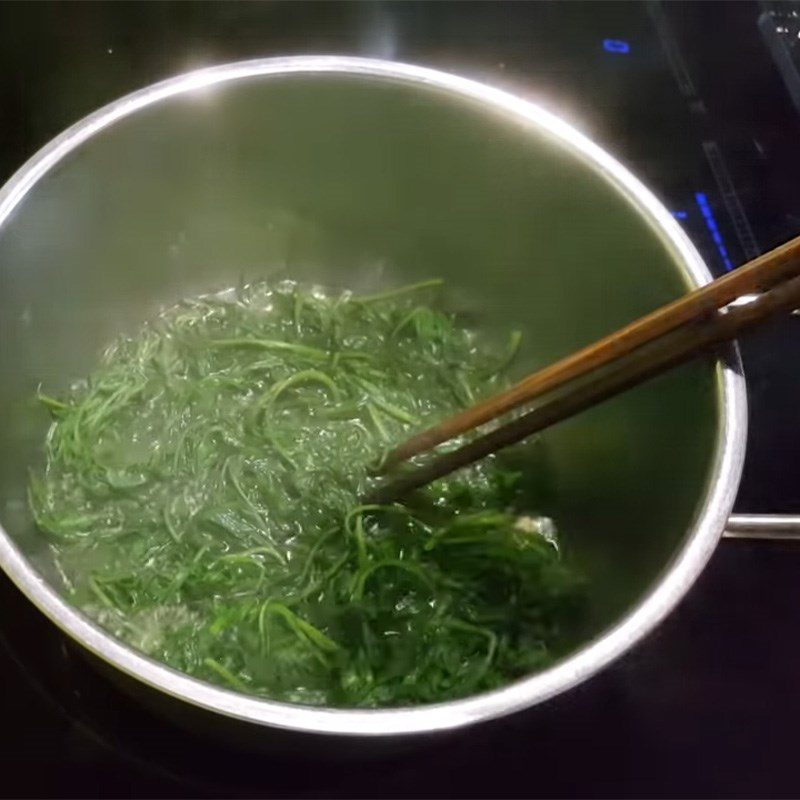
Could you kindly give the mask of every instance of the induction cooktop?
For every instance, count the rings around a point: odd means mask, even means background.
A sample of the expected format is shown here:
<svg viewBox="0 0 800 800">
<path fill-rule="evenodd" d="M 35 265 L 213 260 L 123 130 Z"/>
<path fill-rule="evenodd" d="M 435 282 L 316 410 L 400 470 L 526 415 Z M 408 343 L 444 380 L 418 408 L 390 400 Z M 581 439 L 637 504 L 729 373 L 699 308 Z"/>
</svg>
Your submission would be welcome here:
<svg viewBox="0 0 800 800">
<path fill-rule="evenodd" d="M 191 68 L 261 56 L 312 53 L 354 54 L 419 63 L 481 79 L 540 102 L 579 127 L 639 175 L 671 210 L 717 275 L 800 233 L 800 4 L 740 2 L 416 2 L 0 3 L 0 175 L 4 180 L 31 154 L 70 123 L 124 93 Z M 600 676 L 546 705 L 411 754 L 329 763 L 301 754 L 270 756 L 227 747 L 183 729 L 147 711 L 97 674 L 70 643 L 41 616 L 4 576 L 0 576 L 1 794 L 8 796 L 708 796 L 798 795 L 794 732 L 800 711 L 800 541 L 724 541 L 694 590 L 654 636 Z M 800 316 L 780 320 L 742 343 L 752 415 L 746 467 L 736 509 L 739 513 L 800 513 L 797 480 L 800 434 L 796 410 L 800 401 Z"/>
</svg>

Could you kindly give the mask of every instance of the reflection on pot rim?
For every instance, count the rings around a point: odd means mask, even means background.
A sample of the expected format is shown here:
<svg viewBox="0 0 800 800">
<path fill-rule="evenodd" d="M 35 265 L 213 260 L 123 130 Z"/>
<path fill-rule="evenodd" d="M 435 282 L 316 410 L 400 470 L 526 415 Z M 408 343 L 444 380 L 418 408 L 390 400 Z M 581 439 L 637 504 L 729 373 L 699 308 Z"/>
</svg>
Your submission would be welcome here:
<svg viewBox="0 0 800 800">
<path fill-rule="evenodd" d="M 151 660 L 112 638 L 63 600 L 32 567 L 8 536 L 0 528 L 0 565 L 23 592 L 64 631 L 107 663 L 152 687 L 194 705 L 236 719 L 297 731 L 324 734 L 381 736 L 432 732 L 456 728 L 524 709 L 579 684 L 615 659 L 654 628 L 685 594 L 710 558 L 732 508 L 743 464 L 746 433 L 746 395 L 737 352 L 733 345 L 717 371 L 720 413 L 716 459 L 703 506 L 678 553 L 657 586 L 630 613 L 606 633 L 550 669 L 492 692 L 461 700 L 421 707 L 380 710 L 354 710 L 299 707 L 250 697 L 206 684 Z M 535 130 L 549 134 L 622 193 L 674 255 L 690 285 L 706 283 L 711 277 L 696 250 L 668 211 L 631 173 L 586 137 L 548 111 L 508 93 L 468 79 L 422 67 L 377 60 L 335 56 L 302 56 L 253 60 L 204 69 L 167 80 L 121 98 L 76 123 L 33 156 L 0 190 L 0 227 L 35 184 L 67 154 L 115 122 L 153 104 L 220 84 L 247 78 L 308 74 L 332 73 L 425 86 L 484 105 L 487 111 L 505 114 Z"/>
</svg>

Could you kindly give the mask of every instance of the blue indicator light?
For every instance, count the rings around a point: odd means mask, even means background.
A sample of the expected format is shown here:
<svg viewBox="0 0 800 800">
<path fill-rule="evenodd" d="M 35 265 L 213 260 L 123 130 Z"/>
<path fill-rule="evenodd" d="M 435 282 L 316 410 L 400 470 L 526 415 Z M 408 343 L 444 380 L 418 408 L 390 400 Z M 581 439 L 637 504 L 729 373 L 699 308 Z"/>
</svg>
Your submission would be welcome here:
<svg viewBox="0 0 800 800">
<path fill-rule="evenodd" d="M 687 211 L 681 210 L 677 210 L 672 212 L 672 214 L 676 219 L 683 220 L 687 219 L 688 215 Z"/>
<path fill-rule="evenodd" d="M 607 52 L 617 54 L 628 54 L 630 51 L 630 46 L 627 41 L 615 39 L 603 39 L 603 49 Z"/>
<path fill-rule="evenodd" d="M 706 194 L 698 192 L 695 196 L 696 203 L 704 219 L 707 228 L 722 260 L 723 264 L 727 270 L 731 270 L 733 266 L 724 243 L 711 207 L 710 206 Z"/>
</svg>

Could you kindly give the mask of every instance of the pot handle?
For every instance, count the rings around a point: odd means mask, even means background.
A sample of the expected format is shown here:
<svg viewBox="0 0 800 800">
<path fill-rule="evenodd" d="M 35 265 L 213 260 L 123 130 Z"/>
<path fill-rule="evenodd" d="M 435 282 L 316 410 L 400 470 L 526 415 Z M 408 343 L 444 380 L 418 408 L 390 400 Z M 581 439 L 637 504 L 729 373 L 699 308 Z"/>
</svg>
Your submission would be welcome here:
<svg viewBox="0 0 800 800">
<path fill-rule="evenodd" d="M 740 539 L 791 540 L 800 541 L 800 515 L 764 514 L 734 514 L 729 517 L 723 533 L 723 538 Z"/>
</svg>

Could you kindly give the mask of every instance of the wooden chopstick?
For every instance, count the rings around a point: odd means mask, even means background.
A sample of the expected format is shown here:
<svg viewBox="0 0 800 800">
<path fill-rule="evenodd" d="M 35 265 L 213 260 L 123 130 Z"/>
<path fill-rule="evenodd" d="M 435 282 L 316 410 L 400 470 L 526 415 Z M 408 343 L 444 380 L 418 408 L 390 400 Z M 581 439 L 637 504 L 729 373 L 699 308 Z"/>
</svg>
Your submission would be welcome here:
<svg viewBox="0 0 800 800">
<path fill-rule="evenodd" d="M 659 338 L 648 338 L 645 344 L 632 346 L 622 357 L 604 360 L 605 370 L 584 370 L 564 389 L 529 412 L 455 450 L 432 459 L 429 463 L 394 477 L 371 493 L 366 502 L 386 503 L 398 500 L 411 491 L 557 423 L 696 356 L 777 314 L 800 307 L 800 276 L 788 277 L 800 271 L 796 263 L 794 269 L 783 269 L 784 282 L 767 290 L 749 303 L 716 311 L 706 317 L 691 320 Z M 799 239 L 791 241 L 796 254 Z"/>
<path fill-rule="evenodd" d="M 510 388 L 475 405 L 410 438 L 388 454 L 384 462 L 384 470 L 485 423 L 562 386 L 588 372 L 606 365 L 691 320 L 715 311 L 741 296 L 764 291 L 789 278 L 800 273 L 800 240 L 799 236 L 710 283 L 660 308 L 588 346 L 525 378 Z"/>
</svg>

